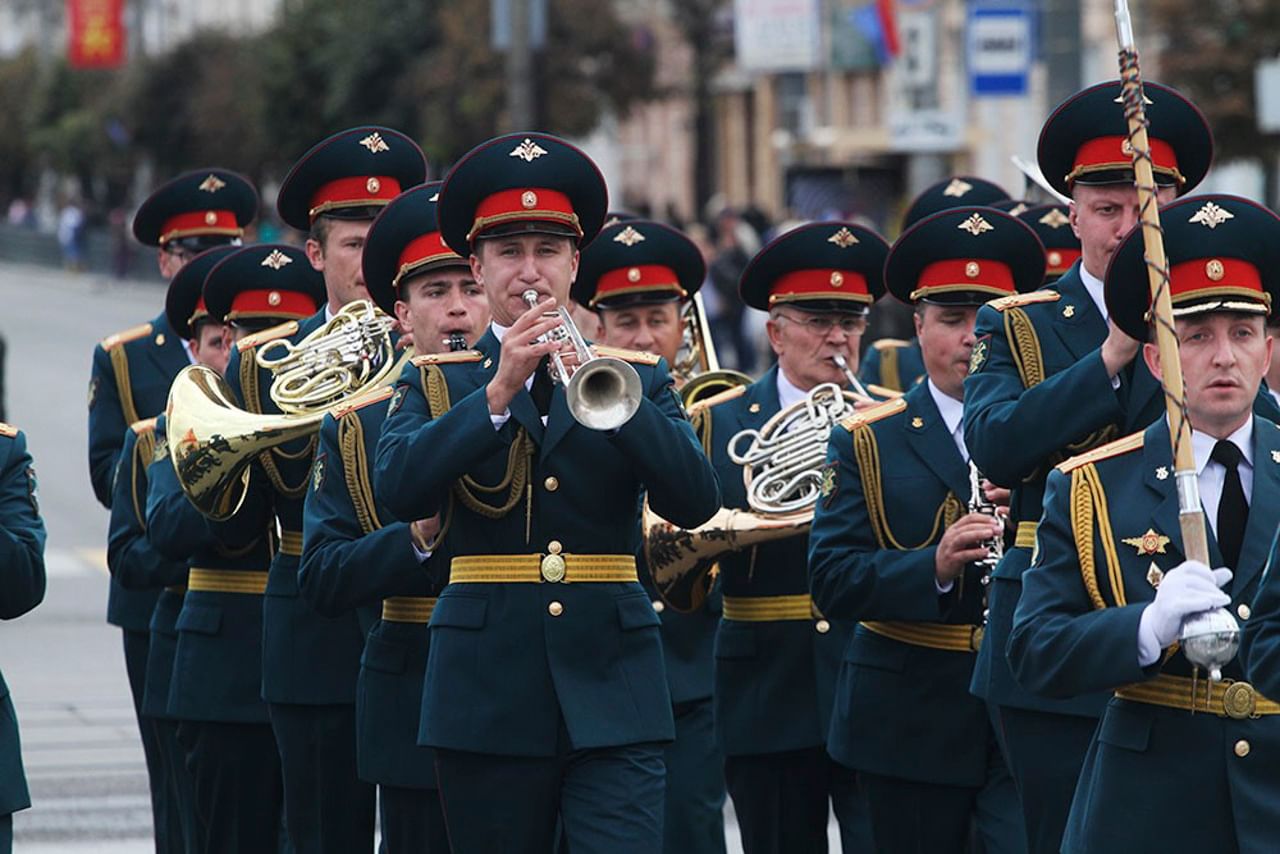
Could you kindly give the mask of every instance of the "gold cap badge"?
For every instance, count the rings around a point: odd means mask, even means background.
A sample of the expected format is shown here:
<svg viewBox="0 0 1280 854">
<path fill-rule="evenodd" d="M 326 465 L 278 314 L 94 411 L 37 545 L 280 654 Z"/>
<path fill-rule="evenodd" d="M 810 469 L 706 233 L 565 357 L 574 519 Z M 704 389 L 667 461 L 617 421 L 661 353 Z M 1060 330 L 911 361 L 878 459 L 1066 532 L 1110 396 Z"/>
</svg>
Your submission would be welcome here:
<svg viewBox="0 0 1280 854">
<path fill-rule="evenodd" d="M 837 245 L 840 248 L 845 249 L 860 242 L 855 235 L 846 227 L 841 227 L 838 231 L 828 238 L 827 242 Z"/>
<path fill-rule="evenodd" d="M 388 145 L 378 132 L 373 132 L 359 141 L 359 144 L 365 147 L 373 154 L 389 151 Z"/>
<path fill-rule="evenodd" d="M 198 189 L 212 194 L 226 186 L 225 182 L 215 175 L 211 174 L 204 179 L 198 187 Z"/>
<path fill-rule="evenodd" d="M 261 266 L 268 267 L 277 271 L 289 264 L 292 263 L 292 259 L 278 250 L 274 250 L 261 262 Z"/>
<path fill-rule="evenodd" d="M 613 238 L 614 242 L 622 243 L 629 248 L 646 239 L 643 235 L 631 226 L 628 226 Z"/>
<path fill-rule="evenodd" d="M 548 154 L 548 152 L 535 143 L 530 138 L 525 138 L 520 145 L 511 151 L 509 156 L 516 157 L 525 161 L 530 162 L 544 155 Z"/>
<path fill-rule="evenodd" d="M 944 196 L 959 198 L 963 196 L 973 189 L 972 185 L 958 178 L 953 178 L 946 187 L 943 192 Z"/>
<path fill-rule="evenodd" d="M 979 214 L 975 211 L 971 216 L 958 226 L 959 229 L 966 231 L 975 236 L 977 236 L 985 232 L 993 231 L 994 227 Z"/>
</svg>

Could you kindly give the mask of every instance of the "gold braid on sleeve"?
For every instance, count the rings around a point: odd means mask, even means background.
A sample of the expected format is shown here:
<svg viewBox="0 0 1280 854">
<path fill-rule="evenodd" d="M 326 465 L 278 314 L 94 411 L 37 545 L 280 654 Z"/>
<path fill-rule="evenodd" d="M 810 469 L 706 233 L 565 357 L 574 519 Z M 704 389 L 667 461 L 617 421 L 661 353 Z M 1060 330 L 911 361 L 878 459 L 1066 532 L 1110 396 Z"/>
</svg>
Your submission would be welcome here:
<svg viewBox="0 0 1280 854">
<path fill-rule="evenodd" d="M 344 414 L 338 421 L 338 434 L 345 481 L 357 519 L 364 533 L 368 534 L 381 528 L 382 524 L 377 516 L 376 505 L 370 482 L 370 475 L 363 437 L 363 424 L 355 411 Z"/>
<path fill-rule="evenodd" d="M 310 458 L 314 453 L 318 437 L 312 434 L 301 451 L 294 453 L 286 452 L 282 448 L 274 447 L 259 453 L 258 458 L 272 486 L 279 494 L 291 499 L 300 499 L 305 495 L 310 478 L 310 466 L 298 484 L 293 485 L 287 484 L 275 460 L 275 456 L 291 460 Z M 263 409 L 259 395 L 258 366 L 254 349 L 250 348 L 241 352 L 239 371 L 242 399 L 245 409 L 251 413 L 262 414 Z"/>
<path fill-rule="evenodd" d="M 1089 464 L 1071 471 L 1070 499 L 1071 521 L 1082 580 L 1094 609 L 1109 607 L 1100 588 L 1094 537 L 1094 529 L 1096 525 L 1106 567 L 1108 580 L 1115 606 L 1123 607 L 1127 602 L 1120 563 L 1109 518 L 1109 511 L 1103 487 L 1095 465 Z"/>
<path fill-rule="evenodd" d="M 933 544 L 940 533 L 961 517 L 964 508 L 955 495 L 949 492 L 935 513 L 932 530 L 919 544 L 912 546 L 902 545 L 892 533 L 886 513 L 877 442 L 873 431 L 868 424 L 856 426 L 852 434 L 852 439 L 865 501 L 875 537 L 880 547 L 904 551 L 918 550 Z"/>
<path fill-rule="evenodd" d="M 110 351 L 109 356 L 117 388 L 118 395 L 124 420 L 127 425 L 131 425 L 140 419 L 133 399 L 130 374 L 128 366 L 128 358 L 124 344 L 113 347 Z"/>
<path fill-rule="evenodd" d="M 155 453 L 155 443 L 154 434 L 149 432 L 136 435 L 136 441 L 131 463 L 131 495 L 133 502 L 136 519 L 142 531 L 146 532 L 145 495 L 145 488 L 142 489 L 142 501 L 139 500 L 139 490 L 144 485 L 139 482 Z"/>
<path fill-rule="evenodd" d="M 1011 308 L 1004 312 L 1004 324 L 1007 339 L 1011 347 L 1011 353 L 1024 387 L 1028 389 L 1042 382 L 1045 378 L 1042 353 L 1037 333 L 1025 311 L 1019 308 Z"/>
</svg>

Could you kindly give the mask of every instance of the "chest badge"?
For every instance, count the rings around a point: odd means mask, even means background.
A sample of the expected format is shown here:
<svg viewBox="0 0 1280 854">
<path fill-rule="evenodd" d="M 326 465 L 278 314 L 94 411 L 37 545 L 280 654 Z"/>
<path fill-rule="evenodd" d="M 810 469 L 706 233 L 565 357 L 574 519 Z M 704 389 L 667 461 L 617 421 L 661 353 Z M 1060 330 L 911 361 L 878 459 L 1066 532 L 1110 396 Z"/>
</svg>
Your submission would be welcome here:
<svg viewBox="0 0 1280 854">
<path fill-rule="evenodd" d="M 1126 538 L 1121 541 L 1125 544 L 1135 547 L 1139 556 L 1144 556 L 1166 553 L 1166 547 L 1170 541 L 1169 537 L 1158 534 L 1151 528 L 1145 533 L 1138 537 Z"/>
<path fill-rule="evenodd" d="M 1149 567 L 1148 571 L 1146 575 L 1146 579 L 1153 588 L 1158 588 L 1163 578 L 1164 573 L 1153 561 Z"/>
</svg>

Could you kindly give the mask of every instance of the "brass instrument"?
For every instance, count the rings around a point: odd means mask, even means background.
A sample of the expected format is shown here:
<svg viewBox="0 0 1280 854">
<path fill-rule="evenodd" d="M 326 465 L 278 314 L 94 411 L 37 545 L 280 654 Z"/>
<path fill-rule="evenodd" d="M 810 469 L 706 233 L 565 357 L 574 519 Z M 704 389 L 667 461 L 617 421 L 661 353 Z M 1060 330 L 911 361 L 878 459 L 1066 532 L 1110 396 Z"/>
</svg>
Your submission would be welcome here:
<svg viewBox="0 0 1280 854">
<path fill-rule="evenodd" d="M 720 367 L 705 311 L 701 292 L 697 292 L 687 304 L 682 314 L 683 340 L 680 354 L 670 369 L 686 407 L 734 387 L 751 384 L 751 378 L 743 372 Z"/>
<path fill-rule="evenodd" d="M 727 451 L 735 464 L 742 465 L 750 510 L 722 508 L 713 518 L 694 530 L 680 529 L 651 512 L 646 504 L 643 520 L 643 549 L 657 589 L 666 602 L 679 612 L 699 608 L 707 592 L 706 574 L 719 557 L 726 553 L 807 532 L 822 485 L 821 467 L 825 459 L 828 434 L 833 426 L 854 413 L 855 395 L 829 382 L 814 387 L 805 398 L 774 415 L 759 429 L 742 430 L 730 439 Z"/>
<path fill-rule="evenodd" d="M 556 311 L 562 324 L 541 337 L 539 341 L 571 342 L 578 364 L 570 371 L 559 351 L 552 352 L 550 370 L 552 380 L 564 385 L 569 412 L 580 424 L 591 429 L 604 431 L 617 429 L 627 422 L 639 408 L 642 391 L 639 376 L 633 367 L 622 359 L 596 355 L 591 351 L 565 306 L 558 306 Z M 521 295 L 531 309 L 539 304 L 537 290 L 529 289 Z"/>
<path fill-rule="evenodd" d="M 257 455 L 318 431 L 325 414 L 396 380 L 398 364 L 391 338 L 391 320 L 365 300 L 346 305 L 331 320 L 295 344 L 281 339 L 266 343 L 255 356 L 257 363 L 275 371 L 270 395 L 285 414 L 254 414 L 239 408 L 226 381 L 214 370 L 196 364 L 183 369 L 172 384 L 166 409 L 172 460 L 181 488 L 199 511 L 214 520 L 225 520 L 234 515 L 244 500 L 249 480 L 250 464 Z M 408 350 L 401 360 L 412 357 Z"/>
</svg>

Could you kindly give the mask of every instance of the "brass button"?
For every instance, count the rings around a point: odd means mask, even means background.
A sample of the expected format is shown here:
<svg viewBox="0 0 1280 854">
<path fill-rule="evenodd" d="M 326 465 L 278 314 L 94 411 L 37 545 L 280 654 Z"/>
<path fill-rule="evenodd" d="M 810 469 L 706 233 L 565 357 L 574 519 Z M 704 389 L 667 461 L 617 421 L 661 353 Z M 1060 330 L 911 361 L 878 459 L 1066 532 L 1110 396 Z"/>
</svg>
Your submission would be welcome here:
<svg viewBox="0 0 1280 854">
<path fill-rule="evenodd" d="M 653 600 L 652 604 L 653 610 L 657 613 L 662 613 L 665 609 L 665 603 L 660 600 Z"/>
<path fill-rule="evenodd" d="M 551 616 L 556 617 L 560 616 L 563 612 L 564 608 L 561 602 L 557 601 L 551 601 L 548 606 L 548 611 Z"/>
<path fill-rule="evenodd" d="M 547 552 L 552 555 L 557 555 L 561 553 L 563 549 L 562 544 L 557 540 L 553 540 L 548 543 Z"/>
<path fill-rule="evenodd" d="M 566 566 L 565 559 L 558 554 L 553 553 L 543 557 L 540 567 L 540 572 L 543 579 L 550 583 L 557 583 L 563 580 L 565 576 Z"/>
<path fill-rule="evenodd" d="M 1241 739 L 1236 742 L 1234 746 L 1234 752 L 1237 757 L 1244 758 L 1251 752 L 1251 744 L 1246 739 Z"/>
<path fill-rule="evenodd" d="M 1242 603 L 1237 607 L 1237 614 L 1241 620 L 1248 620 L 1251 615 L 1251 610 L 1248 604 Z"/>
<path fill-rule="evenodd" d="M 820 619 L 815 623 L 815 628 L 818 633 L 824 634 L 829 632 L 831 628 L 829 621 L 825 619 Z"/>
<path fill-rule="evenodd" d="M 545 479 L 544 484 L 545 489 L 549 492 L 554 492 L 558 489 L 559 485 L 558 479 L 554 476 L 550 476 Z"/>
<path fill-rule="evenodd" d="M 163 346 L 166 341 L 166 336 L 162 333 L 158 333 L 155 338 L 155 344 L 158 346 Z"/>
</svg>

